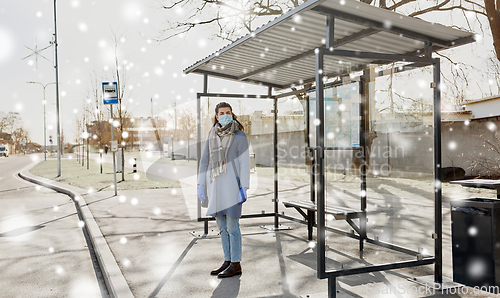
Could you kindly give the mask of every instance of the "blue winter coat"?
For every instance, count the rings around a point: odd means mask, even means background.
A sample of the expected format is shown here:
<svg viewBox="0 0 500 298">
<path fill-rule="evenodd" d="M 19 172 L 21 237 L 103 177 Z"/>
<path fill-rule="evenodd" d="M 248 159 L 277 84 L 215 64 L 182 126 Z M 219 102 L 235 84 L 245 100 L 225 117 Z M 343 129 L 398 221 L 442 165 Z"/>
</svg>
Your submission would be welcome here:
<svg viewBox="0 0 500 298">
<path fill-rule="evenodd" d="M 214 216 L 225 215 L 231 217 L 241 217 L 242 205 L 238 203 L 238 194 L 241 187 L 249 188 L 250 178 L 250 166 L 248 141 L 246 135 L 243 131 L 237 130 L 235 134 L 233 141 L 228 150 L 227 165 L 226 172 L 216 177 L 214 181 L 210 182 L 209 141 L 207 137 L 200 163 L 198 180 L 198 184 L 205 185 L 206 197 L 208 200 L 208 205 L 207 216 Z"/>
</svg>

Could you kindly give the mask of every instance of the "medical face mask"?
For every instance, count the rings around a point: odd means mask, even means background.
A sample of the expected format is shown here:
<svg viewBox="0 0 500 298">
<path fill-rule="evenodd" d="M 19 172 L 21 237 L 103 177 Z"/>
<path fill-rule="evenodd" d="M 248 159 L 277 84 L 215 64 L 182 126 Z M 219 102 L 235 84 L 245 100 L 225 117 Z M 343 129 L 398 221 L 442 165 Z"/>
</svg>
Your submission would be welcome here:
<svg viewBox="0 0 500 298">
<path fill-rule="evenodd" d="M 220 115 L 219 118 L 219 122 L 223 127 L 230 123 L 233 119 L 232 115 L 224 114 L 226 115 Z"/>
</svg>

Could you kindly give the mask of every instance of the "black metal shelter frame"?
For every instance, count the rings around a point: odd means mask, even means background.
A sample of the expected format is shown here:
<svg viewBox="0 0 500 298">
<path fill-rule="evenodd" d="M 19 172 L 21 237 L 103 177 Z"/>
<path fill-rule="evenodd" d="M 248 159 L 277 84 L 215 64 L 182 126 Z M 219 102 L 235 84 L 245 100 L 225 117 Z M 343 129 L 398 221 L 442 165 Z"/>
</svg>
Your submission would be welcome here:
<svg viewBox="0 0 500 298">
<path fill-rule="evenodd" d="M 346 18 L 333 11 L 320 11 L 327 16 L 325 46 L 314 49 L 315 61 L 315 78 L 304 78 L 303 83 L 314 82 L 316 86 L 274 95 L 271 88 L 282 89 L 286 87 L 268 83 L 258 82 L 268 87 L 268 94 L 259 95 L 212 93 L 208 92 L 208 76 L 224 78 L 224 75 L 204 70 L 196 71 L 204 75 L 203 92 L 197 94 L 197 147 L 198 169 L 201 155 L 201 99 L 206 97 L 217 98 L 246 98 L 250 99 L 269 98 L 273 99 L 274 131 L 273 141 L 274 149 L 274 192 L 273 197 L 274 211 L 270 213 L 256 214 L 243 214 L 241 218 L 274 217 L 274 230 L 280 230 L 279 218 L 290 220 L 308 225 L 309 240 L 312 240 L 313 227 L 316 227 L 317 255 L 317 278 L 328 279 L 328 289 L 329 297 L 336 297 L 336 278 L 343 276 L 434 264 L 434 286 L 439 287 L 442 283 L 442 197 L 440 180 L 441 156 L 441 106 L 440 79 L 440 58 L 432 58 L 433 45 L 434 41 L 438 47 L 446 43 L 442 41 L 407 31 L 395 32 L 419 40 L 426 41 L 423 56 L 411 55 L 418 53 L 400 54 L 389 54 L 335 49 L 334 38 L 335 17 Z M 434 124 L 433 129 L 434 146 L 433 151 L 434 164 L 433 169 L 435 182 L 434 189 L 434 231 L 432 235 L 434 242 L 434 256 L 424 256 L 410 249 L 368 237 L 366 210 L 367 205 L 366 190 L 366 150 L 368 136 L 366 82 L 372 78 L 370 73 L 362 75 L 355 80 L 359 83 L 360 103 L 360 146 L 347 148 L 362 151 L 361 179 L 360 210 L 357 215 L 359 219 L 359 228 L 352 221 L 348 222 L 356 231 L 357 235 L 338 229 L 326 226 L 325 165 L 325 150 L 341 150 L 346 148 L 325 146 L 325 108 L 324 89 L 341 83 L 324 83 L 325 56 L 344 57 L 366 59 L 381 64 L 397 62 L 407 62 L 408 64 L 395 68 L 391 72 L 400 72 L 422 67 L 433 66 L 433 81 L 431 85 L 433 92 Z M 316 114 L 319 124 L 316 129 L 316 145 L 311 147 L 309 136 L 309 115 L 307 119 L 307 143 L 311 157 L 311 201 L 315 203 L 316 209 L 301 213 L 305 220 L 279 213 L 278 184 L 278 152 L 277 101 L 281 98 L 312 91 L 316 91 Z M 326 268 L 326 230 L 357 239 L 362 252 L 364 242 L 370 243 L 412 255 L 416 259 L 383 264 L 372 265 L 356 268 L 330 270 Z M 201 216 L 201 204 L 198 200 L 198 221 L 204 222 L 204 233 L 208 235 L 208 222 L 215 218 Z M 375 30 L 381 28 L 381 24 L 358 18 L 357 21 Z M 243 81 L 240 78 L 226 76 L 227 79 Z M 381 76 L 387 74 L 381 71 L 375 76 Z M 463 39 L 461 44 L 473 41 Z M 279 65 L 270 65 L 267 69 Z M 287 63 L 288 59 L 279 64 Z M 202 61 L 196 65 L 206 63 Z"/>
<path fill-rule="evenodd" d="M 316 86 L 304 89 L 272 96 L 272 87 L 268 87 L 268 94 L 264 95 L 208 93 L 208 75 L 204 74 L 203 93 L 197 93 L 197 145 L 198 169 L 201 153 L 201 101 L 202 97 L 223 98 L 247 98 L 251 99 L 266 98 L 273 98 L 274 130 L 273 134 L 274 178 L 274 193 L 273 197 L 274 213 L 243 214 L 240 218 L 274 217 L 274 230 L 280 230 L 279 217 L 308 225 L 309 235 L 308 240 L 312 240 L 313 226 L 317 228 L 316 238 L 317 244 L 317 277 L 321 279 L 328 278 L 328 289 L 329 297 L 336 297 L 336 277 L 434 264 L 434 282 L 442 285 L 442 196 L 440 184 L 435 185 L 434 200 L 435 231 L 432 236 L 434 240 L 434 256 L 423 256 L 417 252 L 407 248 L 367 237 L 366 196 L 366 151 L 367 135 L 365 82 L 370 78 L 368 74 L 360 76 L 358 81 L 361 100 L 360 107 L 360 148 L 329 147 L 325 146 L 324 107 L 324 90 L 326 85 L 323 80 L 323 62 L 326 55 L 345 57 L 354 57 L 375 59 L 391 62 L 404 61 L 413 63 L 393 70 L 398 72 L 431 65 L 433 69 L 433 80 L 432 84 L 434 100 L 434 179 L 438 181 L 441 162 L 441 96 L 439 88 L 440 82 L 440 58 L 431 58 L 431 44 L 428 42 L 426 57 L 334 50 L 330 48 L 328 40 L 333 40 L 333 35 L 327 39 L 326 47 L 315 49 L 316 61 Z M 311 156 L 311 201 L 317 204 L 317 219 L 314 211 L 308 211 L 304 216 L 308 220 L 303 220 L 287 215 L 279 213 L 278 184 L 278 154 L 277 99 L 314 90 L 316 94 L 316 116 L 319 121 L 316 131 L 316 146 L 310 146 L 309 131 L 307 143 Z M 326 200 L 325 191 L 325 150 L 344 150 L 346 149 L 359 149 L 363 153 L 361 171 L 361 203 L 359 216 L 359 228 L 351 221 L 347 222 L 357 231 L 358 235 L 325 225 L 325 214 Z M 362 253 L 364 241 L 370 243 L 415 256 L 416 260 L 410 260 L 348 269 L 326 270 L 326 230 L 328 230 L 359 240 L 359 248 Z M 201 216 L 201 204 L 198 200 L 198 221 L 204 221 L 204 233 L 208 235 L 208 222 L 216 219 Z M 334 83 L 327 86 L 340 85 L 342 83 Z M 309 129 L 309 117 L 307 117 L 307 129 Z M 307 107 L 309 109 L 309 100 Z"/>
<path fill-rule="evenodd" d="M 434 282 L 442 284 L 442 196 L 440 182 L 435 185 L 434 209 L 435 223 L 435 230 L 432 236 L 434 240 L 434 257 L 418 256 L 416 260 L 404 261 L 358 268 L 335 270 L 326 270 L 325 263 L 325 235 L 326 228 L 325 223 L 324 158 L 325 147 L 324 122 L 324 89 L 323 76 L 324 56 L 329 55 L 344 57 L 354 57 L 385 60 L 390 62 L 401 61 L 411 62 L 423 65 L 433 65 L 434 111 L 434 178 L 438 182 L 441 162 L 441 96 L 439 88 L 440 84 L 440 59 L 431 57 L 431 42 L 426 42 L 426 57 L 421 57 L 364 52 L 336 51 L 331 47 L 333 39 L 333 17 L 329 17 L 327 23 L 328 31 L 326 47 L 316 49 L 316 98 L 317 102 L 316 113 L 319 124 L 316 131 L 315 159 L 317 188 L 317 208 L 318 212 L 317 219 L 317 270 L 318 278 L 328 278 L 328 291 L 330 297 L 334 297 L 336 292 L 336 278 L 342 276 L 379 271 L 434 264 Z M 360 251 L 363 247 L 363 240 L 376 244 L 381 242 L 374 239 L 369 239 L 366 235 L 366 181 L 366 148 L 367 132 L 365 120 L 366 116 L 366 94 L 364 89 L 366 76 L 361 76 L 359 83 L 361 99 L 360 108 L 360 145 L 363 157 L 361 169 L 361 211 L 365 214 L 360 217 Z M 393 245 L 385 247 L 396 249 Z"/>
</svg>

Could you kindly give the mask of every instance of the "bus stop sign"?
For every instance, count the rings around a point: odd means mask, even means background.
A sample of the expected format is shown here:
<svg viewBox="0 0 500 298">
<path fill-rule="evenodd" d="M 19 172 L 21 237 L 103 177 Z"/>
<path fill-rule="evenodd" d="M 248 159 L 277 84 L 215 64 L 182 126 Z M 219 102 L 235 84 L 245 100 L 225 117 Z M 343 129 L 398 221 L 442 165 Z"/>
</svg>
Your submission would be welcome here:
<svg viewBox="0 0 500 298">
<path fill-rule="evenodd" d="M 103 102 L 105 104 L 118 104 L 118 97 L 117 82 L 102 82 Z"/>
</svg>

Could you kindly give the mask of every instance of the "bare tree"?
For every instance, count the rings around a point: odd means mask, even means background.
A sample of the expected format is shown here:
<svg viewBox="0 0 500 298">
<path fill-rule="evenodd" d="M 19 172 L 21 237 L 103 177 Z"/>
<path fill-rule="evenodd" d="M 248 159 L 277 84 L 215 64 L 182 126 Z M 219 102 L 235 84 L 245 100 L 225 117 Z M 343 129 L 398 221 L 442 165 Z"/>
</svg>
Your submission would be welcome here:
<svg viewBox="0 0 500 298">
<path fill-rule="evenodd" d="M 196 118 L 194 114 L 190 111 L 186 109 L 185 109 L 178 113 L 179 114 L 177 122 L 178 123 L 176 127 L 176 136 L 181 140 L 188 140 L 191 136 L 196 130 Z"/>
<path fill-rule="evenodd" d="M 0 112 L 0 133 L 3 132 L 5 132 L 7 124 L 7 114 L 5 112 L 1 111 Z"/>
<path fill-rule="evenodd" d="M 18 126 L 13 132 L 12 130 L 11 136 L 12 140 L 14 143 L 16 147 L 16 148 L 21 147 L 21 144 L 24 140 L 25 144 L 26 144 L 30 143 L 29 132 L 22 126 Z"/>
<path fill-rule="evenodd" d="M 81 115 L 79 114 L 75 114 L 74 117 L 74 131 L 75 141 L 77 145 L 76 146 L 77 162 L 79 162 L 80 154 L 79 155 L 80 146 L 80 142 L 81 138 L 80 136 L 82 129 L 81 125 L 82 125 Z"/>
<path fill-rule="evenodd" d="M 496 132 L 489 133 L 483 133 L 475 137 L 479 142 L 482 146 L 489 154 L 475 154 L 469 158 L 471 163 L 470 170 L 474 173 L 478 173 L 478 177 L 485 177 L 491 179 L 500 179 L 500 134 Z"/>
<path fill-rule="evenodd" d="M 126 94 L 128 80 L 127 75 L 126 68 L 123 67 L 122 57 L 120 57 L 120 43 L 125 34 L 118 35 L 113 31 L 110 37 L 112 42 L 114 54 L 114 64 L 113 77 L 116 81 L 118 86 L 118 107 L 117 116 L 119 124 L 117 128 L 117 137 L 118 143 L 122 144 L 121 148 L 121 152 L 122 160 L 121 158 L 122 174 L 122 181 L 125 181 L 125 176 L 124 174 L 125 170 L 124 143 L 126 146 L 126 142 L 124 140 L 124 133 L 132 127 L 133 123 L 131 120 L 131 117 L 125 105 L 125 92 Z"/>
<path fill-rule="evenodd" d="M 488 68 L 487 66 L 488 71 L 486 75 L 486 79 L 487 79 L 490 86 L 489 95 L 499 94 L 500 92 L 500 60 L 495 59 L 494 57 L 490 57 L 488 60 Z M 496 90 L 493 89 L 493 87 L 496 87 Z"/>
<path fill-rule="evenodd" d="M 204 0 L 200 1 L 188 0 L 169 0 L 160 2 L 165 10 L 184 10 L 188 13 L 182 13 L 179 19 L 167 22 L 166 28 L 162 30 L 160 40 L 165 40 L 181 34 L 186 34 L 194 28 L 204 26 L 212 26 L 215 30 L 214 37 L 232 41 L 246 33 L 252 31 L 252 22 L 262 23 L 270 17 L 281 15 L 285 12 L 298 6 L 307 1 L 299 0 L 258 0 L 254 1 L 232 0 L 223 1 L 217 0 Z M 388 10 L 395 11 L 414 17 L 434 12 L 441 12 L 460 11 L 468 23 L 471 31 L 471 22 L 475 20 L 488 20 L 489 30 L 493 37 L 493 43 L 496 58 L 500 61 L 500 4 L 498 0 L 436 0 L 430 5 L 423 5 L 417 0 L 362 0 L 362 2 L 383 8 Z"/>
<path fill-rule="evenodd" d="M 19 115 L 19 113 L 15 112 L 10 112 L 6 113 L 4 112 L 0 112 L 0 132 L 5 132 L 11 134 L 20 126 L 22 126 L 22 121 Z"/>
<path fill-rule="evenodd" d="M 157 142 L 158 149 L 160 153 L 162 159 L 164 154 L 163 149 L 163 143 L 162 141 L 165 137 L 166 121 L 163 119 L 159 117 L 155 116 L 155 115 L 153 107 L 153 98 L 151 98 L 151 124 L 153 128 Z"/>
<path fill-rule="evenodd" d="M 96 71 L 92 71 L 89 75 L 89 97 L 93 102 L 93 122 L 92 133 L 97 137 L 91 141 L 92 145 L 96 146 L 101 150 L 110 140 L 110 127 L 104 123 L 108 123 L 108 117 L 105 116 L 104 109 L 105 111 L 104 105 L 101 99 L 101 88 L 103 79 L 102 76 L 98 75 Z"/>
<path fill-rule="evenodd" d="M 252 31 L 252 23 L 259 18 L 277 16 L 299 5 L 306 1 L 298 0 L 277 0 L 272 1 L 268 0 L 247 1 L 241 0 L 230 0 L 226 1 L 210 0 L 197 1 L 191 0 L 173 1 L 161 1 L 162 3 L 167 2 L 162 7 L 167 10 L 187 11 L 186 13 L 182 13 L 183 17 L 177 20 L 167 22 L 167 27 L 160 32 L 164 35 L 161 39 L 165 40 L 175 36 L 184 34 L 199 26 L 211 26 L 217 29 L 213 36 L 223 39 L 233 41 L 243 33 Z"/>
<path fill-rule="evenodd" d="M 81 111 L 80 110 L 80 115 L 79 119 L 81 124 L 79 125 L 80 130 L 79 135 L 81 135 L 83 148 L 82 152 L 88 151 L 84 145 L 92 139 L 91 129 L 92 125 L 91 126 L 93 116 L 92 107 L 92 100 L 89 98 L 84 98 Z M 83 156 L 82 161 L 82 167 L 85 161 L 85 156 Z"/>
</svg>

